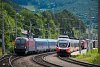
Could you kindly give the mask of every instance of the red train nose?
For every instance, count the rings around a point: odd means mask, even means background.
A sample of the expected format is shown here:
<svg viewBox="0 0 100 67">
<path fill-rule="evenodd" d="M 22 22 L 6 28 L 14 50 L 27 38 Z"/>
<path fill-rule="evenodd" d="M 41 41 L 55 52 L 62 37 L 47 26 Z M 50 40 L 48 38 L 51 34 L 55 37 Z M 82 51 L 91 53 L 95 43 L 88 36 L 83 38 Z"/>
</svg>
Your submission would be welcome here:
<svg viewBox="0 0 100 67">
<path fill-rule="evenodd" d="M 56 52 L 60 52 L 60 50 L 57 46 L 56 51 Z"/>
<path fill-rule="evenodd" d="M 67 47 L 66 52 L 69 53 L 71 52 L 69 47 L 68 49 Z"/>
</svg>

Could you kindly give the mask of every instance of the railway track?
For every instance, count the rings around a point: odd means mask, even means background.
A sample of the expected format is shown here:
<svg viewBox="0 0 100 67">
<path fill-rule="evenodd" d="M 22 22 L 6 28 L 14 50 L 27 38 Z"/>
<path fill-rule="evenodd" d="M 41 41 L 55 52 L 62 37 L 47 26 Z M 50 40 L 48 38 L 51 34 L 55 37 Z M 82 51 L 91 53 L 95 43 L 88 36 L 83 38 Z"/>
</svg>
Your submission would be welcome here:
<svg viewBox="0 0 100 67">
<path fill-rule="evenodd" d="M 75 60 L 74 58 L 68 57 L 60 57 L 58 58 L 64 61 L 70 62 L 71 63 L 76 64 L 87 67 L 100 67 L 100 65 L 92 64 L 86 62 Z"/>
<path fill-rule="evenodd" d="M 2 56 L 0 59 L 0 67 L 15 67 L 13 65 L 13 61 L 21 57 L 10 55 L 4 55 L 6 56 Z"/>
<path fill-rule="evenodd" d="M 33 57 L 33 61 L 43 66 L 48 67 L 61 67 L 63 66 L 59 66 L 59 65 L 48 62 L 45 60 L 44 61 L 44 57 L 55 53 L 56 52 L 48 52 L 50 53 L 46 53 L 35 55 Z"/>
<path fill-rule="evenodd" d="M 10 55 L 5 55 L 1 57 L 0 60 L 0 67 L 7 67 L 8 66 L 9 67 L 9 62 L 8 64 Z"/>
</svg>

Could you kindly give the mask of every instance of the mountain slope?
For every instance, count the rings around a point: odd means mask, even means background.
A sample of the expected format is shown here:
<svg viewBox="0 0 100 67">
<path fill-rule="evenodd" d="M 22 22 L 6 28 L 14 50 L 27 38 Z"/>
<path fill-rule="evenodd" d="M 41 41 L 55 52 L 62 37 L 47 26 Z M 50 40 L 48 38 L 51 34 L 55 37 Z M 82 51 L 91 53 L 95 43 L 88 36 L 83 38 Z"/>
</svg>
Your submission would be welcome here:
<svg viewBox="0 0 100 67">
<path fill-rule="evenodd" d="M 30 9 L 31 7 L 32 11 L 37 10 L 41 10 L 39 9 L 44 10 L 49 9 L 58 11 L 59 10 L 67 9 L 69 11 L 80 17 L 80 20 L 81 18 L 84 22 L 88 22 L 90 17 L 89 15 L 93 16 L 94 17 L 96 18 L 92 20 L 94 20 L 94 23 L 97 22 L 98 8 L 98 0 L 14 0 L 12 1 L 18 4 L 26 6 L 26 8 L 29 8 Z M 32 9 L 33 6 L 34 9 Z"/>
</svg>

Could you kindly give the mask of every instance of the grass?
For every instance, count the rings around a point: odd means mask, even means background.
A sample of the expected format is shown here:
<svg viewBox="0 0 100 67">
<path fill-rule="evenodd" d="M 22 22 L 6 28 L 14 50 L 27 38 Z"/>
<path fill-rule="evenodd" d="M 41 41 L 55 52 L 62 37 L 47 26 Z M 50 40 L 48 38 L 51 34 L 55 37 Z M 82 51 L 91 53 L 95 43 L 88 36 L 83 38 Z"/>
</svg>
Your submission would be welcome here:
<svg viewBox="0 0 100 67">
<path fill-rule="evenodd" d="M 2 54 L 2 48 L 0 46 L 0 57 Z"/>
<path fill-rule="evenodd" d="M 0 56 L 2 56 L 2 47 L 0 47 Z M 7 52 L 4 53 L 7 54 Z"/>
<path fill-rule="evenodd" d="M 84 61 L 95 64 L 100 64 L 100 54 L 98 54 L 98 50 L 97 49 L 93 49 L 95 50 L 92 50 L 88 52 L 85 54 L 74 56 L 76 58 L 82 61 Z"/>
</svg>

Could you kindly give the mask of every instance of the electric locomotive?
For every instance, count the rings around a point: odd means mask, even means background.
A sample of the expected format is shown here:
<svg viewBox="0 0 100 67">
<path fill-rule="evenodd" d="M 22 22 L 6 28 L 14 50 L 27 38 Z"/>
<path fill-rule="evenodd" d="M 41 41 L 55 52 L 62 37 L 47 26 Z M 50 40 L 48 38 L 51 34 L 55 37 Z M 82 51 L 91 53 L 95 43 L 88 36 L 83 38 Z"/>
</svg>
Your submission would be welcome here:
<svg viewBox="0 0 100 67">
<path fill-rule="evenodd" d="M 24 54 L 30 51 L 34 51 L 35 47 L 34 46 L 34 40 L 31 38 L 22 37 L 18 37 L 15 39 L 14 52 L 17 54 L 24 53 Z"/>
</svg>

